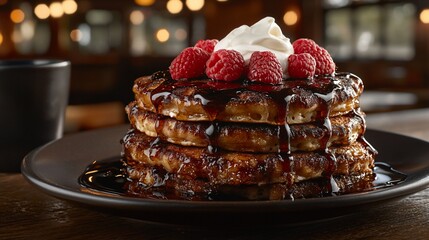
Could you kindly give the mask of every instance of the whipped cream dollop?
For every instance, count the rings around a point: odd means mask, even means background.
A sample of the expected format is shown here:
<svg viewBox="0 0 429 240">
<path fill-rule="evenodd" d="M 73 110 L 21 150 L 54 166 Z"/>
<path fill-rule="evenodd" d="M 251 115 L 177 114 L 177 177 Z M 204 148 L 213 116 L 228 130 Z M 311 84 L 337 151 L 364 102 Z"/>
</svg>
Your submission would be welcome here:
<svg viewBox="0 0 429 240">
<path fill-rule="evenodd" d="M 241 53 L 246 63 L 248 63 L 252 53 L 256 51 L 270 51 L 274 53 L 282 66 L 283 73 L 287 75 L 287 67 L 288 63 L 287 60 L 289 56 L 294 53 L 293 47 L 290 41 L 290 39 L 284 36 L 279 26 L 275 23 L 275 19 L 271 17 L 265 17 L 250 27 L 246 25 L 241 26 L 233 30 L 224 38 L 217 43 L 214 50 L 215 51 L 222 49 L 235 50 Z"/>
</svg>

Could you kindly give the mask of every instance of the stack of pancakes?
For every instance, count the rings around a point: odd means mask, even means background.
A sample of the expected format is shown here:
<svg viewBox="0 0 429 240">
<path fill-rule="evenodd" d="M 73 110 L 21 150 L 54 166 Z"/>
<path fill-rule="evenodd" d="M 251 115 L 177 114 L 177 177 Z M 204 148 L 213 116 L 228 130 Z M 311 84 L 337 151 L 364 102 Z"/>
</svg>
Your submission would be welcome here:
<svg viewBox="0 0 429 240">
<path fill-rule="evenodd" d="M 360 78 L 350 73 L 337 73 L 332 76 L 323 76 L 310 79 L 285 79 L 281 85 L 269 85 L 247 82 L 219 82 L 207 79 L 177 81 L 172 79 L 167 71 L 136 79 L 133 89 L 136 99 L 125 108 L 132 127 L 123 139 L 123 156 L 129 181 L 128 190 L 131 194 L 147 197 L 198 199 L 285 199 L 304 198 L 363 191 L 372 187 L 375 150 L 364 140 L 365 122 L 359 107 L 359 98 L 364 88 Z"/>
</svg>

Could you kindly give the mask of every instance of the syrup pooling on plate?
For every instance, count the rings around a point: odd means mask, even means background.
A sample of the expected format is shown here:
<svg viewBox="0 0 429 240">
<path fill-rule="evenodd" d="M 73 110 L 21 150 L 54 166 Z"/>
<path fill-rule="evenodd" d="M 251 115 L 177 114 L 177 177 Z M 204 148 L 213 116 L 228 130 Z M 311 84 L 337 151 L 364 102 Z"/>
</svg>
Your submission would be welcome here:
<svg viewBox="0 0 429 240">
<path fill-rule="evenodd" d="M 406 179 L 407 175 L 399 171 L 394 169 L 393 167 L 388 164 L 381 162 L 377 162 L 375 166 L 374 172 L 376 172 L 376 177 L 374 181 L 374 189 L 378 189 L 392 186 L 396 185 L 400 183 Z"/>
<path fill-rule="evenodd" d="M 128 188 L 130 183 L 127 178 L 125 172 L 125 167 L 122 161 L 118 158 L 110 158 L 105 160 L 95 161 L 90 165 L 89 165 L 79 179 L 79 183 L 84 187 L 94 191 L 104 192 L 126 196 L 135 197 L 136 195 L 130 192 Z M 379 189 L 391 187 L 402 183 L 407 178 L 406 174 L 400 172 L 386 163 L 376 162 L 375 165 L 374 172 L 375 176 L 369 188 L 363 189 L 358 192 L 375 191 Z M 242 200 L 229 197 L 231 196 L 215 195 L 208 194 L 204 196 L 194 196 L 175 193 L 163 188 L 163 183 L 161 180 L 157 185 L 156 190 L 147 192 L 144 198 L 163 199 L 204 200 Z M 325 181 L 325 196 L 332 196 L 348 194 L 352 194 L 356 192 L 350 192 L 340 193 L 336 192 L 337 186 L 331 177 L 327 177 Z"/>
<path fill-rule="evenodd" d="M 119 194 L 125 194 L 126 192 L 124 186 L 127 181 L 125 175 L 125 171 L 124 166 L 122 161 L 118 161 L 116 157 L 100 161 L 95 161 L 90 165 L 86 168 L 85 172 L 81 175 L 79 179 L 79 183 L 83 186 L 90 189 L 103 192 Z"/>
</svg>

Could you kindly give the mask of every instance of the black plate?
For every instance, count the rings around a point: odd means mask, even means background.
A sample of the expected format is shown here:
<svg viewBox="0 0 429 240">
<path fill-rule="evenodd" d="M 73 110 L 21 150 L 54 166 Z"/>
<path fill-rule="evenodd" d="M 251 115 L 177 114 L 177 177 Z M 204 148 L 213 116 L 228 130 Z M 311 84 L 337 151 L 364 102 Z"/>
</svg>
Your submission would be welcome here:
<svg viewBox="0 0 429 240">
<path fill-rule="evenodd" d="M 24 160 L 22 166 L 22 173 L 32 184 L 51 195 L 105 211 L 123 216 L 164 223 L 195 224 L 203 225 L 216 223 L 221 224 L 303 224 L 318 221 L 323 221 L 353 213 L 382 204 L 389 200 L 394 200 L 422 190 L 429 186 L 429 142 L 391 133 L 372 130 L 367 130 L 366 139 L 380 152 L 377 161 L 388 163 L 398 170 L 408 175 L 405 181 L 397 185 L 390 187 L 362 193 L 322 198 L 276 201 L 199 201 L 142 199 L 101 192 L 89 191 L 79 185 L 78 179 L 88 165 L 97 160 L 101 160 L 119 156 L 121 149 L 120 140 L 129 127 L 124 125 L 112 128 L 90 131 L 67 136 L 33 151 Z"/>
</svg>

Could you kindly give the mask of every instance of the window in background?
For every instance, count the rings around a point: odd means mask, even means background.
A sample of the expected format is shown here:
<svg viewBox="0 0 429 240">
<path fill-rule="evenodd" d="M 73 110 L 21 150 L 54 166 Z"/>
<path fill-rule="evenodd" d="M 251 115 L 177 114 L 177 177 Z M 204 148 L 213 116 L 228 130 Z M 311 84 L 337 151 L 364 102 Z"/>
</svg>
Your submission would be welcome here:
<svg viewBox="0 0 429 240">
<path fill-rule="evenodd" d="M 12 35 L 12 40 L 15 46 L 16 51 L 21 54 L 25 55 L 32 54 L 41 54 L 46 53 L 49 49 L 50 42 L 51 36 L 49 24 L 46 21 L 34 19 L 32 6 L 29 3 L 25 2 L 19 5 L 19 7 L 12 11 L 10 15 L 11 20 L 14 24 Z"/>
<path fill-rule="evenodd" d="M 120 48 L 122 43 L 122 33 L 121 16 L 119 12 L 97 9 L 88 11 L 84 16 L 84 19 L 80 19 L 76 29 L 71 30 L 70 35 L 71 40 L 77 44 L 79 49 L 82 53 L 99 54 L 105 54 Z"/>
<path fill-rule="evenodd" d="M 83 1 L 79 10 L 76 0 L 51 1 L 53 2 L 39 1 L 34 2 L 24 0 L 16 4 L 16 8 L 4 12 L 8 16 L 1 16 L 0 23 L 0 55 L 11 53 L 19 55 L 51 55 L 55 56 L 70 53 L 76 57 L 88 55 L 109 55 L 113 58 L 127 52 L 130 56 L 163 56 L 170 57 L 175 56 L 183 49 L 197 40 L 205 38 L 205 18 L 202 12 L 183 13 L 181 12 L 173 13 L 154 7 L 138 7 L 133 4 L 130 11 L 128 7 L 113 8 L 111 4 L 106 4 L 106 8 L 100 7 L 94 9 L 88 1 Z M 4 17 L 14 23 L 4 27 Z"/>
<path fill-rule="evenodd" d="M 187 23 L 187 19 L 179 16 L 172 15 L 157 11 L 151 10 L 153 11 L 146 10 L 144 11 L 136 9 L 130 13 L 130 54 L 134 56 L 150 55 L 161 56 L 175 56 L 188 45 L 189 39 L 189 27 Z"/>
<path fill-rule="evenodd" d="M 178 39 L 175 35 L 177 31 L 183 31 L 187 33 L 187 25 L 185 19 L 178 18 L 171 16 L 156 15 L 152 17 L 148 23 L 148 39 L 152 47 L 153 53 L 155 55 L 170 56 L 174 56 L 178 54 L 182 49 L 186 47 L 187 43 L 187 37 Z"/>
<path fill-rule="evenodd" d="M 101 9 L 94 9 L 86 12 L 84 15 L 80 14 L 76 14 L 74 21 L 75 27 L 70 30 L 70 38 L 73 43 L 72 47 L 79 49 L 79 52 L 100 55 L 115 51 L 121 48 L 123 39 L 122 34 L 123 31 L 121 21 L 121 16 L 120 12 Z"/>
<path fill-rule="evenodd" d="M 386 5 L 386 26 L 383 33 L 386 37 L 385 56 L 386 58 L 391 59 L 409 60 L 413 58 L 415 53 L 414 46 L 414 25 L 416 10 L 414 5 L 410 3 L 404 4 L 392 4 Z"/>
<path fill-rule="evenodd" d="M 351 20 L 352 20 L 351 9 L 337 9 L 327 12 L 326 17 L 326 43 L 325 47 L 331 54 L 334 58 L 339 59 L 347 59 L 352 57 L 353 51 L 353 41 L 352 24 Z"/>
<path fill-rule="evenodd" d="M 382 53 L 381 38 L 381 7 L 373 5 L 375 6 L 366 6 L 358 8 L 355 12 L 355 18 L 356 26 L 354 30 L 355 32 L 355 44 L 356 56 L 359 58 L 380 58 Z"/>
<path fill-rule="evenodd" d="M 133 10 L 130 14 L 129 18 L 131 26 L 130 27 L 130 31 L 129 35 L 130 39 L 130 54 L 133 56 L 140 56 L 150 52 L 150 47 L 147 40 L 146 29 L 147 15 L 148 17 L 149 13 L 145 11 L 139 10 Z"/>
<path fill-rule="evenodd" d="M 391 3 L 381 2 L 377 5 L 371 4 L 367 4 L 353 5 L 351 1 L 329 0 L 325 0 L 325 7 L 327 7 L 325 14 L 325 46 L 335 59 L 347 59 L 351 58 L 368 59 L 411 60 L 415 54 L 415 45 L 414 41 L 416 30 L 414 26 L 416 11 L 416 6 L 412 3 L 407 2 L 397 3 Z"/>
</svg>

